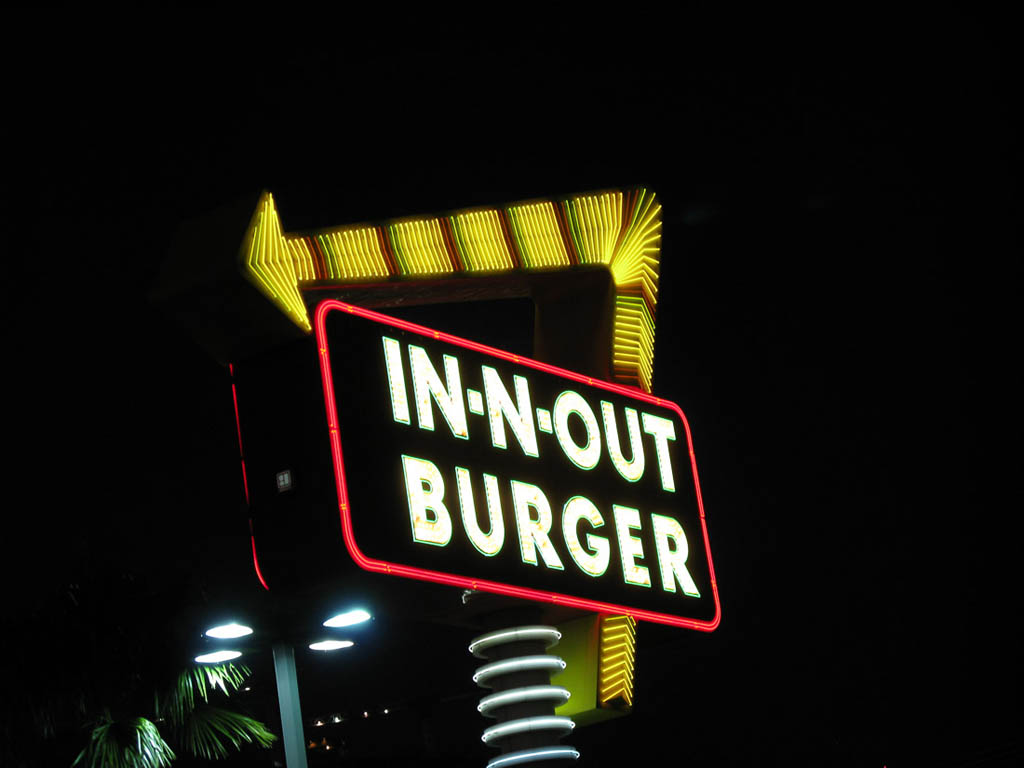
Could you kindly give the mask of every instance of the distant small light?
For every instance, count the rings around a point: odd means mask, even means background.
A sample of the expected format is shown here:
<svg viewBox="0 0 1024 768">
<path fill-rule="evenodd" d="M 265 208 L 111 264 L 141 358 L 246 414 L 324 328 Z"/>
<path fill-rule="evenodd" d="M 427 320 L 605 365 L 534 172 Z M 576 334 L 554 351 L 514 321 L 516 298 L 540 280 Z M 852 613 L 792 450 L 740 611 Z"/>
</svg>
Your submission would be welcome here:
<svg viewBox="0 0 1024 768">
<path fill-rule="evenodd" d="M 368 718 L 369 716 L 368 712 L 366 711 L 365 710 L 363 714 L 364 718 Z"/>
<path fill-rule="evenodd" d="M 249 635 L 253 633 L 253 628 L 235 623 L 230 624 L 216 626 L 209 629 L 204 633 L 207 637 L 211 637 L 217 639 L 233 639 Z"/>
<path fill-rule="evenodd" d="M 342 718 L 338 715 L 334 715 L 333 720 L 334 723 L 338 723 L 342 722 Z"/>
<path fill-rule="evenodd" d="M 365 622 L 371 618 L 371 614 L 363 609 L 355 609 L 334 616 L 323 622 L 323 626 L 332 628 L 345 627 Z"/>
<path fill-rule="evenodd" d="M 319 720 L 314 721 L 314 726 L 315 726 L 319 727 L 324 725 L 324 721 L 317 719 Z M 312 745 L 310 746 L 315 745 L 315 742 L 314 742 L 310 744 Z"/>
<path fill-rule="evenodd" d="M 220 650 L 215 652 L 199 655 L 193 660 L 198 663 L 218 663 L 235 659 L 241 656 L 241 652 L 232 650 Z"/>
<path fill-rule="evenodd" d="M 354 645 L 353 641 L 345 640 L 325 640 L 310 644 L 308 647 L 312 650 L 321 651 L 331 651 L 350 647 Z"/>
<path fill-rule="evenodd" d="M 245 692 L 251 691 L 251 687 L 247 686 L 246 685 L 243 689 L 243 691 L 247 691 Z"/>
<path fill-rule="evenodd" d="M 383 715 L 384 713 L 385 715 L 389 713 L 389 711 L 386 707 L 383 711 Z"/>
</svg>

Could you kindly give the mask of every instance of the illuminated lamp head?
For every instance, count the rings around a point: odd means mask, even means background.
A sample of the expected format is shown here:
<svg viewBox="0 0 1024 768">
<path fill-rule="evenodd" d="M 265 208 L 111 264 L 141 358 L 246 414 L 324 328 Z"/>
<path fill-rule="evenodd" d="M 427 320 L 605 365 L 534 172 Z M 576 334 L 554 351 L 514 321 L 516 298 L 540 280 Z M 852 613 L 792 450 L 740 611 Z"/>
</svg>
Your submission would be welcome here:
<svg viewBox="0 0 1024 768">
<path fill-rule="evenodd" d="M 234 639 L 247 636 L 253 633 L 253 628 L 233 622 L 232 623 L 211 627 L 204 632 L 204 636 L 216 639 Z"/>
<path fill-rule="evenodd" d="M 342 649 L 352 647 L 354 643 L 348 640 L 325 640 L 312 643 L 308 647 L 312 650 L 324 652 Z"/>
<path fill-rule="evenodd" d="M 197 663 L 206 664 L 212 664 L 221 663 L 238 658 L 242 655 L 241 652 L 233 650 L 220 650 L 213 652 L 199 655 L 193 660 Z"/>
<path fill-rule="evenodd" d="M 370 613 L 362 609 L 354 609 L 352 610 L 335 615 L 323 622 L 323 626 L 330 628 L 337 628 L 350 626 L 366 622 L 372 618 Z"/>
</svg>

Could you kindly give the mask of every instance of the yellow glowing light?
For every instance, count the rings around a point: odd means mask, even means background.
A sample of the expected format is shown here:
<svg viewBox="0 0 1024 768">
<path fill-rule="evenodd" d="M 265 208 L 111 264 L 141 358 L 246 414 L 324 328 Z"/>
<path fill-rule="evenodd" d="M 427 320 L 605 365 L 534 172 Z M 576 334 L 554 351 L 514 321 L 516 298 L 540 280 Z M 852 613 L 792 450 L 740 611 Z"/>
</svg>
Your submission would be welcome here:
<svg viewBox="0 0 1024 768">
<path fill-rule="evenodd" d="M 639 189 L 630 199 L 629 217 L 623 229 L 615 255 L 610 263 L 616 285 L 621 289 L 636 288 L 653 310 L 657 300 L 657 287 L 661 232 L 661 205 L 655 202 L 654 194 Z"/>
<path fill-rule="evenodd" d="M 450 218 L 456 239 L 456 243 L 467 272 L 493 272 L 513 269 L 517 266 L 502 229 L 500 215 L 495 209 L 457 214 Z"/>
<path fill-rule="evenodd" d="M 520 202 L 501 209 L 482 209 L 393 222 L 380 226 L 346 226 L 304 235 L 284 234 L 271 194 L 263 193 L 240 253 L 244 270 L 257 287 L 303 330 L 311 331 L 303 290 L 384 281 L 391 278 L 434 279 L 447 275 L 486 276 L 516 271 L 553 271 L 574 269 L 576 264 L 605 266 L 611 273 L 616 290 L 611 357 L 613 379 L 651 391 L 661 231 L 661 207 L 654 194 L 642 188 L 580 195 L 567 199 Z"/>
<path fill-rule="evenodd" d="M 601 619 L 599 667 L 599 697 L 601 704 L 605 704 L 620 701 L 631 707 L 633 703 L 635 653 L 636 651 L 635 620 L 628 616 L 606 616 Z"/>
<path fill-rule="evenodd" d="M 649 392 L 653 375 L 653 359 L 655 330 L 653 318 L 647 304 L 643 298 L 624 295 L 616 297 L 613 324 L 613 341 L 612 360 L 613 372 L 617 380 L 634 384 Z"/>
<path fill-rule="evenodd" d="M 387 277 L 390 273 L 376 227 L 360 227 L 349 229 L 341 229 L 320 233 L 315 236 L 315 242 L 323 256 L 326 268 L 325 278 L 334 281 L 348 281 L 357 282 L 370 279 Z"/>
<path fill-rule="evenodd" d="M 609 264 L 616 255 L 616 246 L 622 227 L 623 196 L 621 191 L 594 196 L 580 196 L 572 199 L 568 207 L 572 223 L 572 233 L 576 242 L 581 263 L 596 264 Z"/>
<path fill-rule="evenodd" d="M 305 238 L 290 238 L 286 237 L 286 243 L 295 267 L 297 282 L 307 282 L 317 279 L 316 260 L 309 241 Z"/>
<path fill-rule="evenodd" d="M 294 322 L 308 332 L 311 328 L 305 304 L 299 291 L 294 261 L 281 230 L 280 222 L 271 193 L 265 192 L 261 198 L 242 247 L 243 259 L 249 276 L 260 290 Z"/>
<path fill-rule="evenodd" d="M 388 229 L 394 246 L 402 275 L 425 276 L 435 276 L 454 273 L 453 261 L 446 244 L 439 218 L 423 220 L 399 222 L 391 225 Z"/>
<path fill-rule="evenodd" d="M 569 266 L 571 262 L 558 222 L 554 204 L 549 201 L 545 202 L 521 204 L 509 207 L 508 212 L 514 238 L 527 268 L 537 268 Z"/>
</svg>

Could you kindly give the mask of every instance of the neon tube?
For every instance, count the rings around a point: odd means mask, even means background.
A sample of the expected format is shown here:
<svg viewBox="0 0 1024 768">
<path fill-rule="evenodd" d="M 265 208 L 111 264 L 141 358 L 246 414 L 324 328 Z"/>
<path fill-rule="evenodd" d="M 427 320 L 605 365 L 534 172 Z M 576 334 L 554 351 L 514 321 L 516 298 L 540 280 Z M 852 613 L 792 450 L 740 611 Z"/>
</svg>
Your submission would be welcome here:
<svg viewBox="0 0 1024 768">
<path fill-rule="evenodd" d="M 569 717 L 559 716 L 535 716 L 510 721 L 486 728 L 482 736 L 482 742 L 489 743 L 513 735 L 526 732 L 546 730 L 556 730 L 561 731 L 561 736 L 574 730 L 575 724 Z"/>
<path fill-rule="evenodd" d="M 498 661 L 482 666 L 476 670 L 473 676 L 473 681 L 482 687 L 487 687 L 486 682 L 494 677 L 519 671 L 536 670 L 560 671 L 565 669 L 566 665 L 565 661 L 556 656 L 548 655 L 531 655 Z"/>
<path fill-rule="evenodd" d="M 543 760 L 562 759 L 579 759 L 580 753 L 572 747 L 564 747 L 545 747 L 508 753 L 495 758 L 488 762 L 487 768 L 501 768 Z"/>
<path fill-rule="evenodd" d="M 529 701 L 544 700 L 558 700 L 558 705 L 564 704 L 571 696 L 570 692 L 564 687 L 551 685 L 537 685 L 512 689 L 487 696 L 480 700 L 477 708 L 480 713 L 486 716 L 496 709 L 513 704 Z"/>
<path fill-rule="evenodd" d="M 470 644 L 468 649 L 470 653 L 479 658 L 487 658 L 479 653 L 493 646 L 506 643 L 537 640 L 545 640 L 548 648 L 556 645 L 563 635 L 555 627 L 536 625 L 534 626 L 524 626 L 495 631 L 475 638 Z"/>
<path fill-rule="evenodd" d="M 261 584 L 265 590 L 269 591 L 269 587 L 266 582 L 262 574 L 258 561 L 255 538 L 254 534 L 251 534 L 251 545 L 253 557 L 253 563 L 256 574 Z"/>
</svg>

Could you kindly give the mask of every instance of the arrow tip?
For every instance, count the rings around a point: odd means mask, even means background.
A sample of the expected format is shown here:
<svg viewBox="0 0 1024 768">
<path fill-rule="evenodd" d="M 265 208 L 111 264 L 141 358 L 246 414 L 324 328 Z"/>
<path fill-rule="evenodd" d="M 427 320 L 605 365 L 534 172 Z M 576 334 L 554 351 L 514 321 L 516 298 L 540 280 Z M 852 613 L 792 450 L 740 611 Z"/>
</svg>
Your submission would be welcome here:
<svg viewBox="0 0 1024 768">
<path fill-rule="evenodd" d="M 260 291 L 297 325 L 307 332 L 311 332 L 311 325 L 305 303 L 299 290 L 293 255 L 283 231 L 272 193 L 265 190 L 261 194 L 240 250 L 240 257 L 243 273 Z"/>
</svg>

